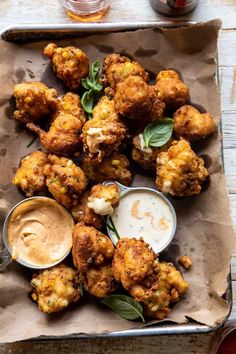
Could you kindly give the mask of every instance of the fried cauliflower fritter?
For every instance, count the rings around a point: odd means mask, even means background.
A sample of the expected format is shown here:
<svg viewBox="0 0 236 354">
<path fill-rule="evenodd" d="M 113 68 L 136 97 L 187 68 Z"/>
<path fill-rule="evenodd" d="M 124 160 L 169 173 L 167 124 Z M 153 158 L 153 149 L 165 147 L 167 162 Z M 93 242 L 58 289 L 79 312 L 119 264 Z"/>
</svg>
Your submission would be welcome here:
<svg viewBox="0 0 236 354">
<path fill-rule="evenodd" d="M 157 90 L 153 86 L 149 86 L 140 76 L 130 76 L 123 81 L 117 84 L 114 99 L 116 112 L 125 117 L 136 120 L 143 120 L 147 122 L 160 119 L 163 117 L 163 113 L 165 108 L 165 104 L 159 99 L 158 95 L 161 97 Z"/>
<path fill-rule="evenodd" d="M 89 162 L 85 157 L 83 160 L 81 166 L 87 177 L 94 183 L 101 183 L 107 180 L 115 180 L 125 185 L 130 185 L 132 180 L 132 176 L 129 170 L 129 162 L 128 158 L 124 155 L 118 152 L 114 152 L 108 157 L 104 158 L 100 164 L 96 164 Z"/>
<path fill-rule="evenodd" d="M 111 185 L 104 185 L 100 184 L 93 186 L 91 190 L 91 194 L 88 199 L 88 203 L 87 206 L 91 209 L 97 214 L 102 215 L 111 215 L 113 212 L 115 207 L 118 205 L 120 193 L 119 191 L 119 187 L 115 183 Z"/>
<path fill-rule="evenodd" d="M 158 73 L 156 80 L 156 87 L 162 96 L 162 98 L 165 104 L 167 109 L 172 109 L 170 110 L 176 109 L 184 105 L 189 98 L 189 90 L 188 88 L 180 78 L 178 74 L 173 70 L 165 70 Z"/>
<path fill-rule="evenodd" d="M 117 150 L 122 141 L 125 137 L 126 129 L 125 125 L 121 122 L 115 110 L 114 105 L 114 101 L 105 96 L 103 96 L 93 110 L 93 117 L 91 120 L 87 121 L 83 128 L 83 132 L 81 136 L 84 145 L 83 148 L 85 153 L 89 153 L 90 157 L 100 163 L 104 157 L 110 155 L 113 151 Z"/>
<path fill-rule="evenodd" d="M 74 204 L 75 205 L 79 197 L 79 195 L 83 193 L 86 188 L 87 184 L 87 179 L 84 173 L 81 168 L 74 164 L 72 160 L 62 157 L 57 157 L 56 155 L 52 155 L 48 154 L 48 163 L 44 169 L 44 173 L 46 177 L 46 184 L 50 193 L 51 193 L 56 200 L 70 210 Z"/>
<path fill-rule="evenodd" d="M 16 100 L 16 105 L 17 109 L 14 113 L 14 118 L 24 123 L 35 122 L 52 114 L 56 108 L 57 104 L 57 90 L 48 88 L 45 84 L 38 82 L 23 82 L 14 86 L 14 96 Z"/>
<path fill-rule="evenodd" d="M 78 89 L 81 85 L 81 79 L 87 76 L 89 71 L 89 60 L 86 54 L 80 49 L 72 46 L 64 47 L 59 47 L 53 43 L 49 43 L 44 49 L 44 55 L 48 57 L 52 61 L 53 69 L 59 79 L 60 79 L 72 90 Z"/>
<path fill-rule="evenodd" d="M 181 295 L 187 292 L 189 286 L 187 282 L 186 283 L 178 270 L 170 263 L 159 262 L 156 258 L 155 254 L 143 240 L 131 239 L 126 238 L 118 241 L 113 260 L 112 269 L 116 281 L 120 282 L 123 286 L 136 301 L 141 302 L 144 306 L 144 312 L 147 317 L 158 319 L 162 319 L 168 315 L 170 311 L 170 307 L 171 303 L 179 301 Z"/>
<path fill-rule="evenodd" d="M 82 221 L 88 226 L 93 226 L 97 229 L 101 229 L 103 225 L 103 221 L 101 215 L 96 214 L 93 210 L 88 207 L 88 199 L 91 193 L 91 190 L 87 190 L 77 199 L 76 204 L 72 207 L 71 212 L 76 222 L 80 222 Z"/>
<path fill-rule="evenodd" d="M 176 137 L 178 138 L 182 137 L 190 142 L 205 138 L 208 135 L 212 134 L 215 129 L 215 125 L 212 116 L 208 113 L 201 113 L 194 107 L 190 105 L 185 105 L 180 108 L 175 112 L 173 117 L 174 119 L 174 132 Z"/>
<path fill-rule="evenodd" d="M 99 298 L 103 298 L 112 294 L 117 288 L 117 284 L 113 276 L 112 271 L 112 267 L 110 263 L 106 264 L 95 267 L 96 266 L 91 266 L 84 274 L 82 278 L 84 287 L 86 291 L 87 291 L 92 295 Z"/>
<path fill-rule="evenodd" d="M 139 164 L 143 169 L 147 170 L 151 170 L 155 171 L 156 167 L 156 159 L 160 152 L 167 151 L 172 141 L 172 139 L 169 140 L 166 144 L 162 146 L 157 148 L 153 147 L 145 147 L 144 145 L 143 134 L 139 134 L 133 138 L 133 147 L 131 157 L 132 155 L 133 160 Z"/>
<path fill-rule="evenodd" d="M 35 151 L 25 157 L 20 161 L 20 165 L 16 172 L 16 173 L 12 181 L 12 183 L 18 187 L 20 187 L 27 197 L 30 197 L 46 189 L 46 179 L 44 175 L 44 168 L 48 161 L 47 154 L 41 151 Z"/>
<path fill-rule="evenodd" d="M 204 166 L 204 160 L 198 157 L 192 149 L 189 142 L 181 138 L 179 141 L 173 141 L 167 152 L 160 153 L 157 158 L 157 172 L 156 185 L 158 190 L 164 193 L 169 193 L 173 196 L 189 196 L 199 194 L 201 190 L 201 185 L 209 174 L 207 170 Z"/>
<path fill-rule="evenodd" d="M 78 301 L 80 297 L 80 293 L 79 286 L 80 282 L 78 272 L 71 268 L 63 264 L 61 264 L 52 268 L 45 270 L 34 275 L 31 281 L 32 289 L 31 296 L 33 300 L 37 302 L 40 310 L 46 313 L 50 313 L 57 312 L 67 307 L 70 303 Z"/>
<path fill-rule="evenodd" d="M 40 141 L 44 148 L 51 153 L 54 153 L 58 155 L 68 155 L 74 152 L 78 147 L 80 143 L 80 134 L 83 126 L 86 120 L 84 112 L 81 107 L 80 100 L 79 96 L 72 93 L 68 93 L 60 99 L 58 103 L 57 110 L 53 118 L 51 126 L 48 132 L 44 131 L 39 127 L 32 123 L 27 124 L 27 127 L 32 131 L 39 135 Z"/>
<path fill-rule="evenodd" d="M 185 294 L 189 288 L 189 284 L 184 280 L 180 272 L 175 268 L 173 264 L 164 262 L 158 262 L 155 271 L 156 282 L 152 286 L 152 290 L 149 294 L 148 290 L 144 295 L 142 299 L 144 306 L 144 312 L 147 317 L 160 320 L 165 318 L 169 314 L 171 310 L 170 308 L 171 304 L 179 301 L 181 296 Z"/>
<path fill-rule="evenodd" d="M 154 251 L 150 249 L 148 244 L 143 241 L 143 239 L 138 239 L 140 240 L 134 238 L 130 239 L 126 238 L 122 238 L 117 243 L 115 252 L 112 264 L 113 273 L 116 281 L 121 282 L 122 286 L 129 292 L 133 286 L 136 282 L 143 281 L 147 277 L 152 274 L 152 266 L 155 259 L 155 255 Z"/>
<path fill-rule="evenodd" d="M 114 247 L 110 239 L 105 235 L 91 226 L 87 226 L 82 222 L 76 224 L 73 233 L 73 243 L 72 252 L 74 264 L 80 273 L 84 273 L 91 265 L 99 266 L 112 259 L 114 252 Z"/>
<path fill-rule="evenodd" d="M 142 78 L 146 83 L 149 79 L 149 75 L 142 66 L 135 61 L 132 61 L 128 58 L 119 54 L 112 54 L 107 56 L 104 60 L 103 67 L 104 79 L 105 83 L 113 89 L 115 89 L 118 83 L 124 81 L 127 77 L 132 76 L 138 76 Z"/>
</svg>

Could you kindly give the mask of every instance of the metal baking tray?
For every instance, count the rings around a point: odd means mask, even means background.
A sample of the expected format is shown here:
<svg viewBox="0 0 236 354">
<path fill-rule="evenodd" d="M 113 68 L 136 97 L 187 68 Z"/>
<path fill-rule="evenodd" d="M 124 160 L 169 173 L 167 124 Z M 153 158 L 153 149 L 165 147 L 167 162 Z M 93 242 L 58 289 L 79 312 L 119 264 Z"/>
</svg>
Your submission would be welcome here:
<svg viewBox="0 0 236 354">
<path fill-rule="evenodd" d="M 60 39 L 64 38 L 79 37 L 100 32 L 129 31 L 146 28 L 169 28 L 186 27 L 196 23 L 192 21 L 173 20 L 171 21 L 167 21 L 130 23 L 126 22 L 114 23 L 88 23 L 43 25 L 18 25 L 5 28 L 0 33 L 1 39 L 11 42 L 18 43 L 24 43 L 45 40 Z M 222 322 L 213 327 L 205 325 L 192 321 L 185 324 L 178 324 L 171 322 L 160 322 L 160 324 L 151 325 L 138 329 L 125 330 L 109 332 L 107 333 L 86 335 L 78 333 L 64 336 L 42 336 L 30 339 L 25 341 L 59 340 L 61 339 L 116 338 L 142 336 L 146 336 L 186 334 L 199 334 L 208 333 L 216 330 L 223 326 L 229 317 L 232 307 L 232 294 L 231 273 L 230 271 L 227 280 L 228 286 L 224 297 L 227 301 L 229 305 L 229 312 Z M 224 167 L 223 150 L 223 146 L 221 149 L 221 157 L 222 167 Z M 219 88 L 219 78 L 218 67 L 217 65 L 216 77 L 217 83 Z M 222 132 L 222 124 L 220 120 L 219 132 Z"/>
</svg>

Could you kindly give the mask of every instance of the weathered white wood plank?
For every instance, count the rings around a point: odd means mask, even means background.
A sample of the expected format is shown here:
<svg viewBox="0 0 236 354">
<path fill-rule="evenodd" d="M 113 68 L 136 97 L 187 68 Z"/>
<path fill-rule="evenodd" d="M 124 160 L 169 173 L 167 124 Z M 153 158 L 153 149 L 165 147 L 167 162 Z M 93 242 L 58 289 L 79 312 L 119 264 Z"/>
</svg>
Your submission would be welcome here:
<svg viewBox="0 0 236 354">
<path fill-rule="evenodd" d="M 234 30 L 228 29 L 230 30 L 222 30 L 219 35 L 218 48 L 218 55 L 219 65 L 222 66 L 236 66 L 236 50 L 232 50 L 232 46 L 236 41 L 236 31 Z"/>
<path fill-rule="evenodd" d="M 223 112 L 225 112 L 236 111 L 236 66 L 224 66 L 219 68 L 220 89 L 221 95 L 221 107 Z M 235 61 L 231 63 L 235 65 L 236 65 L 236 58 Z M 235 51 L 236 53 L 236 48 Z"/>
<path fill-rule="evenodd" d="M 0 25 L 2 29 L 5 25 L 10 25 L 18 23 L 62 23 L 69 22 L 73 23 L 73 20 L 67 18 L 59 4 L 59 1 L 53 0 L 30 1 L 28 0 L 1 0 Z M 103 20 L 107 22 L 115 22 L 130 21 L 134 22 L 147 21 L 156 21 L 166 19 L 166 18 L 156 13 L 151 7 L 148 0 L 137 0 L 133 1 L 121 0 L 113 0 L 111 3 L 111 10 Z M 221 0 L 200 0 L 197 8 L 191 14 L 179 18 L 179 20 L 183 20 L 188 19 L 194 21 L 205 21 L 216 18 L 221 18 L 223 22 L 223 28 L 234 28 L 235 26 L 236 11 L 235 0 L 219 1 Z"/>
</svg>

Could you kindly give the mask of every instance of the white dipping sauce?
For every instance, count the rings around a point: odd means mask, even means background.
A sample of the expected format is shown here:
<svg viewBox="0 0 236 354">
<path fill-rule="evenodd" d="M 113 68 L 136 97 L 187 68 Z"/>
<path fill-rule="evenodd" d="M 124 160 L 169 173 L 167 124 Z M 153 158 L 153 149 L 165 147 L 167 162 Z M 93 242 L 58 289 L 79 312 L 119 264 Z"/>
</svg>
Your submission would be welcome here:
<svg viewBox="0 0 236 354">
<path fill-rule="evenodd" d="M 142 237 L 153 249 L 155 252 L 159 252 L 165 248 L 172 239 L 174 228 L 176 225 L 176 221 L 173 212 L 167 202 L 160 196 L 154 192 L 142 190 L 134 190 L 129 192 L 128 192 L 121 197 L 119 204 L 112 215 L 112 219 L 118 233 L 121 238 L 127 237 L 128 238 L 138 238 Z"/>
</svg>

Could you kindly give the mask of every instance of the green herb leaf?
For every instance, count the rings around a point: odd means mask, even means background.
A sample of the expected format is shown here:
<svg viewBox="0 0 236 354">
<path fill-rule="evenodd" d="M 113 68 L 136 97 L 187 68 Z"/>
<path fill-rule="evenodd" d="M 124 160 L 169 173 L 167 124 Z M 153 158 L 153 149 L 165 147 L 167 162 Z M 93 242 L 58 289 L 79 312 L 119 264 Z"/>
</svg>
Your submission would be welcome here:
<svg viewBox="0 0 236 354">
<path fill-rule="evenodd" d="M 174 122 L 173 123 L 173 119 L 169 118 L 164 118 L 162 121 L 158 122 L 154 122 L 147 125 L 143 133 L 143 137 L 146 148 L 147 147 L 151 146 L 152 147 L 158 147 L 162 146 L 168 142 L 172 135 Z"/>
<path fill-rule="evenodd" d="M 93 62 L 90 70 L 90 77 L 93 82 L 95 82 L 97 79 L 100 69 L 100 62 L 97 60 Z"/>
<path fill-rule="evenodd" d="M 92 114 L 93 109 L 94 97 L 93 92 L 90 88 L 90 90 L 85 92 L 82 96 L 81 100 L 81 104 L 86 113 Z"/>
<path fill-rule="evenodd" d="M 88 79 L 86 78 L 81 80 L 82 85 L 86 90 L 90 90 L 90 87 L 88 83 L 87 82 Z"/>
<path fill-rule="evenodd" d="M 120 239 L 119 233 L 118 232 L 113 221 L 112 217 L 110 216 L 107 217 L 107 222 L 106 224 L 109 229 L 113 232 L 114 232 L 118 240 Z"/>
<path fill-rule="evenodd" d="M 93 87 L 94 91 L 100 92 L 103 88 L 103 86 L 98 82 L 96 83 L 94 83 Z"/>
<path fill-rule="evenodd" d="M 35 78 L 35 76 L 33 72 L 29 69 L 26 69 L 27 72 L 30 78 Z"/>
<path fill-rule="evenodd" d="M 81 282 L 79 286 L 80 292 L 81 297 L 84 297 L 84 288 L 82 282 Z"/>
<path fill-rule="evenodd" d="M 28 148 L 36 141 L 38 137 L 36 136 L 34 137 L 33 137 L 29 143 L 28 143 L 26 147 Z"/>
<path fill-rule="evenodd" d="M 144 323 L 146 321 L 145 320 L 143 316 L 143 310 L 142 306 L 131 297 L 126 295 L 120 295 L 116 294 L 118 295 L 112 295 L 103 299 L 101 303 L 109 307 L 112 311 L 116 313 L 121 317 L 130 320 L 134 320 L 140 318 L 141 318 Z"/>
</svg>

